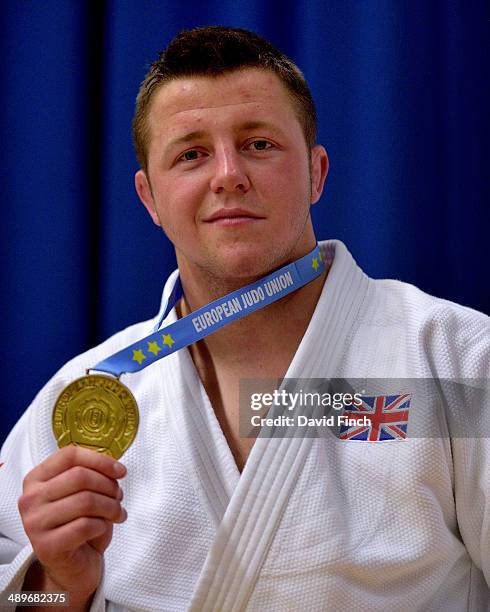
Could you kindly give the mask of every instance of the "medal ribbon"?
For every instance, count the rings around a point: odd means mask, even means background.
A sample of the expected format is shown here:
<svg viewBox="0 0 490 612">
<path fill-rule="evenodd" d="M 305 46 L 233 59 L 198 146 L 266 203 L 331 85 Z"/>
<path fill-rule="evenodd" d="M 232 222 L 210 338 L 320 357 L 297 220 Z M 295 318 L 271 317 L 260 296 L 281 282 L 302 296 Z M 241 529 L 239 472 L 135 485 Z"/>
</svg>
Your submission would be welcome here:
<svg viewBox="0 0 490 612">
<path fill-rule="evenodd" d="M 315 279 L 324 271 L 325 267 L 318 245 L 310 253 L 257 281 L 223 296 L 169 325 L 153 333 L 98 363 L 91 369 L 112 374 L 118 378 L 121 374 L 137 372 L 157 361 L 203 338 L 230 323 L 254 312 L 278 300 Z M 180 280 L 177 280 L 162 317 L 164 319 L 182 295 Z"/>
</svg>

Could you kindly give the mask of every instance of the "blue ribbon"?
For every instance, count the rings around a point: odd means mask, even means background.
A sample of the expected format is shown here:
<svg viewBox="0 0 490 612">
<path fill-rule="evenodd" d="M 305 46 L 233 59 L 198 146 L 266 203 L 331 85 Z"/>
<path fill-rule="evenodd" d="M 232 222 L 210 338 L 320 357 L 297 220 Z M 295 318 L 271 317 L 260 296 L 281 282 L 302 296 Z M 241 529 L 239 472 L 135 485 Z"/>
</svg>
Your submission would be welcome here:
<svg viewBox="0 0 490 612">
<path fill-rule="evenodd" d="M 314 250 L 292 263 L 253 283 L 225 295 L 169 325 L 155 332 L 96 364 L 91 370 L 105 372 L 118 377 L 122 374 L 137 372 L 157 361 L 201 339 L 234 321 L 250 314 L 278 300 L 315 279 L 324 271 L 325 265 L 317 245 Z M 160 323 L 168 314 L 183 294 L 179 279 L 175 284 L 161 318 Z"/>
</svg>

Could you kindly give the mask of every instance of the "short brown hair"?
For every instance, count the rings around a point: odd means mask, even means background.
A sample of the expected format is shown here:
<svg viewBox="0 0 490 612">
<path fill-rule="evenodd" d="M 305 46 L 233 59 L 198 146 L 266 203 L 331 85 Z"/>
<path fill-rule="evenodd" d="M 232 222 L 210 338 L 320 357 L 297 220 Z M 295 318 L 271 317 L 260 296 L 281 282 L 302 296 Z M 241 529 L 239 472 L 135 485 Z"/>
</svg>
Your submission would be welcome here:
<svg viewBox="0 0 490 612">
<path fill-rule="evenodd" d="M 155 92 L 163 84 L 182 77 L 203 76 L 217 77 L 225 72 L 229 72 L 245 68 L 262 68 L 274 72 L 286 87 L 292 99 L 309 151 L 316 144 L 317 123 L 314 101 L 303 74 L 295 64 L 269 42 L 255 33 L 244 29 L 219 26 L 209 26 L 181 32 L 171 41 L 166 50 L 160 53 L 157 60 L 152 64 L 139 89 L 132 126 L 134 143 L 137 159 L 142 169 L 147 172 L 147 157 L 149 134 L 147 118 L 152 98 Z"/>
</svg>

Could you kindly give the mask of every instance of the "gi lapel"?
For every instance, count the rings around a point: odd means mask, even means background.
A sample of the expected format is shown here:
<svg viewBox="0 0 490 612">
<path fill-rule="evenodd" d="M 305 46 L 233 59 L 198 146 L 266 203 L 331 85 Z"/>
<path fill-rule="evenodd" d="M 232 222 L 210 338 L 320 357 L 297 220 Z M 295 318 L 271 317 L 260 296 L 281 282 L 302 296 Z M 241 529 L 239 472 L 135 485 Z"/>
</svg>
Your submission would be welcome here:
<svg viewBox="0 0 490 612">
<path fill-rule="evenodd" d="M 220 525 L 231 497 L 238 483 L 240 475 L 205 391 L 198 377 L 190 356 L 186 349 L 168 357 L 167 365 L 171 367 L 171 375 L 162 376 L 165 397 L 176 406 L 181 406 L 183 409 L 169 411 L 173 432 L 183 457 L 183 461 L 191 482 L 216 528 Z"/>
<path fill-rule="evenodd" d="M 259 437 L 250 454 L 244 470 L 233 493 L 204 566 L 192 600 L 190 612 L 237 612 L 245 609 L 259 577 L 261 568 L 272 544 L 282 516 L 312 445 L 312 438 L 295 438 L 267 439 Z M 336 241 L 322 244 L 322 256 L 330 258 L 335 248 L 335 258 L 318 304 L 309 326 L 287 373 L 286 378 L 302 378 L 324 376 L 326 371 L 334 376 L 349 332 L 356 318 L 367 290 L 368 279 L 355 264 L 344 245 Z M 330 348 L 325 359 L 325 347 Z"/>
</svg>

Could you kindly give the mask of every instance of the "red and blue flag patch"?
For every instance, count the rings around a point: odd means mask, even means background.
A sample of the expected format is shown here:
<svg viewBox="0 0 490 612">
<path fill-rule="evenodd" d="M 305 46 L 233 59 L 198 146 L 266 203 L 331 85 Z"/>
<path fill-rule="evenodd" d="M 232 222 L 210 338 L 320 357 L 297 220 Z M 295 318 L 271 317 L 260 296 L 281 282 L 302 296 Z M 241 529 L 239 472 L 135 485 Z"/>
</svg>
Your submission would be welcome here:
<svg viewBox="0 0 490 612">
<path fill-rule="evenodd" d="M 343 416 L 353 419 L 359 420 L 364 418 L 364 423 L 369 421 L 370 425 L 341 425 L 339 436 L 341 440 L 385 441 L 403 439 L 407 438 L 407 431 L 411 394 L 406 393 L 398 395 L 366 396 L 361 396 L 362 401 L 359 405 L 353 404 L 344 411 Z"/>
</svg>

